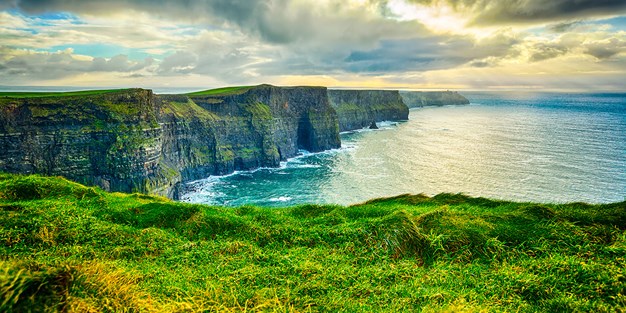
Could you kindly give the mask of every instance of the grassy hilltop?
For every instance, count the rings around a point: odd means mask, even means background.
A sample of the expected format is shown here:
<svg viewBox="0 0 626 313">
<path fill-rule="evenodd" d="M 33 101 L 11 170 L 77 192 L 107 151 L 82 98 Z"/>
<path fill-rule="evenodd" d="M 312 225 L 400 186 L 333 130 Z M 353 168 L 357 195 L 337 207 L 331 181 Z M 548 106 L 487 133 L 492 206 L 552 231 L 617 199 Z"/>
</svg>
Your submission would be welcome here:
<svg viewBox="0 0 626 313">
<path fill-rule="evenodd" d="M 550 312 L 576 311 L 621 312 L 626 306 L 626 202 L 602 205 L 581 204 L 545 205 L 499 201 L 447 194 L 432 197 L 409 195 L 374 200 L 354 206 L 308 205 L 275 209 L 252 207 L 226 208 L 178 203 L 163 198 L 134 194 L 107 193 L 58 178 L 0 174 L 0 312 L 89 312 L 134 311 L 143 312 L 246 311 L 361 311 L 493 311 Z"/>
<path fill-rule="evenodd" d="M 109 90 L 87 90 L 81 91 L 59 92 L 0 92 L 0 98 L 33 98 L 56 97 L 60 98 L 62 97 L 81 96 L 100 95 L 110 93 L 125 91 L 131 89 L 111 89 Z"/>
</svg>

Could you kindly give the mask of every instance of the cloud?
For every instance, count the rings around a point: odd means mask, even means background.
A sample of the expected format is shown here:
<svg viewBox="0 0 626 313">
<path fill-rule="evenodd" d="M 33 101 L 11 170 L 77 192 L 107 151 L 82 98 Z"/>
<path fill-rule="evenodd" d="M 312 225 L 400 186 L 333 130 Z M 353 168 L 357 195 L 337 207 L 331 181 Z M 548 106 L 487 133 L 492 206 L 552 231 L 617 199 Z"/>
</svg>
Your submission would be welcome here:
<svg viewBox="0 0 626 313">
<path fill-rule="evenodd" d="M 622 0 L 522 0 L 497 1 L 489 0 L 409 0 L 410 2 L 422 5 L 437 6 L 436 5 L 449 7 L 456 11 L 472 15 L 471 23 L 475 25 L 550 22 L 559 21 L 578 18 L 578 19 L 601 16 L 612 16 L 626 11 L 626 1 Z"/>
<path fill-rule="evenodd" d="M 573 21 L 561 22 L 549 25 L 545 28 L 550 31 L 556 33 L 563 33 L 571 30 L 577 26 L 583 23 L 583 22 L 579 20 L 577 21 Z"/>
<path fill-rule="evenodd" d="M 615 15 L 624 10 L 624 1 L 591 0 L 512 0 L 508 1 L 464 0 L 183 0 L 114 0 L 106 1 L 84 0 L 36 0 L 0 1 L 0 5 L 14 10 L 0 11 L 0 75 L 0 83 L 30 83 L 34 81 L 63 82 L 83 82 L 87 75 L 94 82 L 103 77 L 115 83 L 202 84 L 251 84 L 265 82 L 305 81 L 309 78 L 341 85 L 343 79 L 353 84 L 427 84 L 433 86 L 463 84 L 476 85 L 478 81 L 451 74 L 452 70 L 471 75 L 499 70 L 519 77 L 503 80 L 519 83 L 526 77 L 535 85 L 539 73 L 550 72 L 552 66 L 584 67 L 607 76 L 605 66 L 622 68 L 626 33 L 611 29 L 609 19 L 602 26 L 586 20 L 591 17 Z M 398 8 L 419 10 L 422 5 L 441 15 L 429 20 L 420 19 L 424 14 L 398 15 Z M 436 29 L 450 21 L 455 27 Z M 443 81 L 435 82 L 432 77 L 440 77 Z M 442 72 L 449 76 L 436 76 Z M 576 64 L 566 63 L 576 59 Z"/>
<path fill-rule="evenodd" d="M 620 53 L 626 52 L 626 40 L 622 40 L 615 38 L 610 38 L 612 39 L 596 42 L 591 42 L 584 45 L 585 53 L 595 57 L 595 58 L 599 60 L 603 60 L 608 59 L 615 56 Z"/>
<path fill-rule="evenodd" d="M 561 44 L 557 43 L 548 43 L 550 44 L 543 43 L 539 43 L 534 45 L 531 49 L 531 54 L 529 58 L 530 62 L 536 62 L 554 58 L 563 55 L 569 51 L 569 48 Z"/>
<path fill-rule="evenodd" d="M 385 21 L 380 14 L 379 4 L 373 2 L 364 9 L 363 6 L 351 6 L 349 1 L 335 0 L 321 2 L 314 0 L 299 1 L 279 0 L 189 0 L 185 1 L 151 0 L 113 0 L 107 1 L 85 0 L 59 0 L 53 1 L 31 0 L 16 1 L 15 7 L 30 14 L 61 11 L 96 16 L 106 16 L 124 14 L 131 12 L 143 12 L 173 20 L 214 26 L 223 24 L 236 27 L 245 33 L 257 36 L 270 43 L 287 43 L 308 40 L 319 36 L 332 37 L 339 35 L 346 35 L 345 31 L 352 31 L 355 38 L 368 37 L 368 33 L 350 25 L 364 26 L 370 23 L 379 24 L 381 31 L 394 32 L 396 21 Z"/>
<path fill-rule="evenodd" d="M 0 47 L 0 83 L 13 83 L 23 81 L 32 81 L 58 79 L 69 76 L 92 72 L 124 72 L 131 73 L 145 69 L 153 64 L 154 60 L 150 57 L 140 62 L 129 60 L 126 55 L 117 55 L 109 59 L 99 58 L 87 59 L 74 54 L 72 49 L 54 52 L 41 52 L 29 50 L 23 50 Z"/>
<path fill-rule="evenodd" d="M 158 72 L 162 74 L 191 73 L 196 66 L 198 58 L 195 54 L 185 51 L 177 51 L 177 52 L 165 58 L 158 68 Z"/>
</svg>

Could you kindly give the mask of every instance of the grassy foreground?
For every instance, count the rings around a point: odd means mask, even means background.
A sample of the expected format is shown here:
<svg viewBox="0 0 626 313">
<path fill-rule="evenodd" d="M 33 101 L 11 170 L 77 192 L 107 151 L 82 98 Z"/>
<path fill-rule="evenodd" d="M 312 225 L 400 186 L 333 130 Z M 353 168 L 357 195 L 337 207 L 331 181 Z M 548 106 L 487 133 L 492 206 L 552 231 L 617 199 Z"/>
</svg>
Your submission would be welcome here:
<svg viewBox="0 0 626 313">
<path fill-rule="evenodd" d="M 0 312 L 99 312 L 136 311 L 140 312 L 251 311 L 319 311 L 323 312 L 420 311 L 487 311 L 555 312 L 574 311 L 622 312 L 626 306 L 626 202 L 603 205 L 582 204 L 546 205 L 497 201 L 460 195 L 442 194 L 431 198 L 420 195 L 405 195 L 352 206 L 310 205 L 276 209 L 252 207 L 226 208 L 176 203 L 163 198 L 134 194 L 111 194 L 57 178 L 0 174 Z"/>
</svg>

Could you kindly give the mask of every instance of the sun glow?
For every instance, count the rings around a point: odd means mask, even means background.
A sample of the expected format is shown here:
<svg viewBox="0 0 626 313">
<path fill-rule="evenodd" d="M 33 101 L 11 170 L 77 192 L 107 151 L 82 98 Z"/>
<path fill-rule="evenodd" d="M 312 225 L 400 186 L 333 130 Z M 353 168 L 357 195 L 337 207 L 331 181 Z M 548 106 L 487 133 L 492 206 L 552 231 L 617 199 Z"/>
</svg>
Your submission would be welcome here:
<svg viewBox="0 0 626 313">
<path fill-rule="evenodd" d="M 404 0 L 390 0 L 387 5 L 391 13 L 400 21 L 417 21 L 433 32 L 443 34 L 460 34 L 473 35 L 479 38 L 486 37 L 492 34 L 495 29 L 487 28 L 468 27 L 470 21 L 469 17 L 453 10 L 451 7 L 444 3 L 439 2 L 435 2 L 428 6 L 415 3 L 408 3 Z"/>
</svg>

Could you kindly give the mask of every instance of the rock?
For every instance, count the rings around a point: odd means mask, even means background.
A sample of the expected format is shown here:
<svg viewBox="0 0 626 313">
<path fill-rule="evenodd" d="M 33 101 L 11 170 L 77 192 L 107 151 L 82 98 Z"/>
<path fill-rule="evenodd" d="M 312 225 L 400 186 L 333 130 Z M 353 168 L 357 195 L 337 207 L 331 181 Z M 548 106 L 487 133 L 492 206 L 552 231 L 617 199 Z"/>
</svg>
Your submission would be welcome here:
<svg viewBox="0 0 626 313">
<path fill-rule="evenodd" d="M 372 121 L 371 125 L 370 123 L 369 129 L 379 129 L 379 127 L 377 126 L 375 121 Z"/>
</svg>

